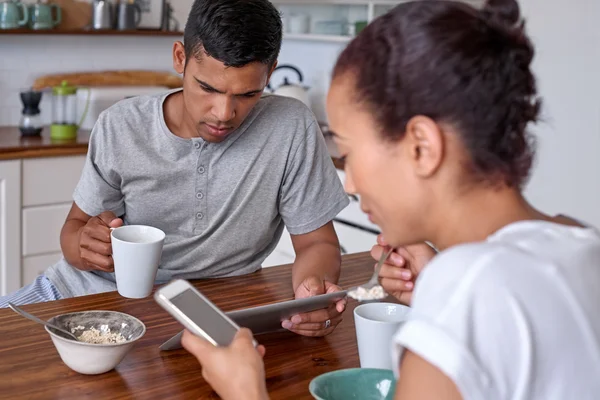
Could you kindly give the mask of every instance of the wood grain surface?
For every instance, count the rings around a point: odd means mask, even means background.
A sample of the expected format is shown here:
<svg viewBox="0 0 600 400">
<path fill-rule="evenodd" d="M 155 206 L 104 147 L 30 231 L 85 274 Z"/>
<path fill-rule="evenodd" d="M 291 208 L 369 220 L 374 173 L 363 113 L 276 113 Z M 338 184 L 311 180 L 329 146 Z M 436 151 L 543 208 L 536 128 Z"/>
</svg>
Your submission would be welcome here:
<svg viewBox="0 0 600 400">
<path fill-rule="evenodd" d="M 150 297 L 138 300 L 126 299 L 113 292 L 24 306 L 25 310 L 47 319 L 58 314 L 86 310 L 116 310 L 136 316 L 146 324 L 147 332 L 116 369 L 102 375 L 90 376 L 80 375 L 64 365 L 43 327 L 27 320 L 8 309 L 0 309 L 0 398 L 5 399 L 212 399 L 219 398 L 204 381 L 197 361 L 183 349 L 167 352 L 159 352 L 159 345 L 181 330 L 181 326 Z M 359 366 L 353 316 L 353 310 L 358 303 L 350 299 L 342 322 L 331 335 L 324 338 L 302 337 L 289 332 L 273 333 L 257 336 L 257 340 L 266 346 L 267 352 L 265 359 L 267 385 L 272 399 L 311 399 L 308 389 L 309 382 L 318 375 L 334 370 Z M 222 279 L 194 281 L 194 285 L 225 311 L 250 307 L 292 299 L 291 265 L 264 269 L 251 275 Z M 346 288 L 365 282 L 371 275 L 374 262 L 366 252 L 343 257 L 341 285 Z"/>
<path fill-rule="evenodd" d="M 77 155 L 85 155 L 87 151 L 90 132 L 86 130 L 80 130 L 76 139 L 65 141 L 57 141 L 50 138 L 50 132 L 49 128 L 44 128 L 40 137 L 22 137 L 18 128 L 14 127 L 0 126 L 0 160 L 41 157 L 55 157 Z"/>
</svg>

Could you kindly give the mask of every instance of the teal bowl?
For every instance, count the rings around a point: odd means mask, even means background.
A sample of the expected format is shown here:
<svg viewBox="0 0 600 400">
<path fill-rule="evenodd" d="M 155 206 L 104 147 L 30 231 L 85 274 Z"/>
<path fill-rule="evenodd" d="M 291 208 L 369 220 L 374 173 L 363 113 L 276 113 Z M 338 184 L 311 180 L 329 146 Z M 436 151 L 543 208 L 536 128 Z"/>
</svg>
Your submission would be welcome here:
<svg viewBox="0 0 600 400">
<path fill-rule="evenodd" d="M 379 400 L 392 400 L 395 392 L 396 380 L 391 370 L 364 368 L 354 368 L 352 369 L 344 369 L 323 374 L 313 379 L 309 386 L 310 393 L 316 400 L 340 400 L 344 399 Z"/>
</svg>

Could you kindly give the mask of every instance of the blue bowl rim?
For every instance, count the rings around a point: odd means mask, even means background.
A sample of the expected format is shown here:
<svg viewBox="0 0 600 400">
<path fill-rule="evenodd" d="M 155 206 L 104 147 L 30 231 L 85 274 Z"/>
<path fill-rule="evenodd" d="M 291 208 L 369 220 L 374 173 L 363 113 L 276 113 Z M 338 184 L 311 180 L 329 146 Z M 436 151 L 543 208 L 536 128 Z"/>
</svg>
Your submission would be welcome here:
<svg viewBox="0 0 600 400">
<path fill-rule="evenodd" d="M 324 373 L 312 379 L 309 385 L 309 391 L 311 395 L 315 398 L 320 398 L 314 393 L 315 389 L 315 385 L 321 380 L 323 380 L 332 375 L 337 374 L 341 372 L 364 371 L 371 371 L 386 372 L 391 373 L 394 378 L 393 371 L 389 369 L 375 368 L 362 368 L 356 367 L 358 368 L 349 368 L 341 369 Z"/>
</svg>

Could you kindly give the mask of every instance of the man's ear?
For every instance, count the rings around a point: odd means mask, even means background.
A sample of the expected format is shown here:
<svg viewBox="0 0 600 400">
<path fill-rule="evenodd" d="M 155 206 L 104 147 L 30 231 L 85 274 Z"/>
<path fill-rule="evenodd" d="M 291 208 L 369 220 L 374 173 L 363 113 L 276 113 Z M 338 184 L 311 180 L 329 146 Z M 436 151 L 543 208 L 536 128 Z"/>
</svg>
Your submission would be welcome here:
<svg viewBox="0 0 600 400">
<path fill-rule="evenodd" d="M 267 85 L 270 81 L 271 76 L 278 64 L 278 63 L 276 60 L 268 73 L 267 80 Z"/>
<path fill-rule="evenodd" d="M 181 41 L 176 41 L 173 46 L 173 67 L 175 71 L 179 74 L 183 74 L 185 69 L 186 63 L 186 59 L 184 46 Z"/>
</svg>

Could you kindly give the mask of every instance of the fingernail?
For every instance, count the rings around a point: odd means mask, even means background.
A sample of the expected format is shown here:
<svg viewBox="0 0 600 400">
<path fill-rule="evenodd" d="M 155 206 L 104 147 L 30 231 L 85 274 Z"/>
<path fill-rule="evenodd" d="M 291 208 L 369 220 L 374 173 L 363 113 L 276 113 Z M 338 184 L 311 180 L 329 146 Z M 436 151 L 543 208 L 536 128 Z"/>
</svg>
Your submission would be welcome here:
<svg viewBox="0 0 600 400">
<path fill-rule="evenodd" d="M 297 315 L 292 317 L 291 322 L 295 324 L 299 324 L 302 323 L 302 318 L 299 316 Z"/>
<path fill-rule="evenodd" d="M 405 286 L 407 289 L 412 289 L 414 285 L 413 282 L 407 282 L 406 281 Z"/>
<path fill-rule="evenodd" d="M 293 325 L 292 324 L 289 320 L 284 320 L 282 323 L 282 327 L 285 329 L 291 329 Z"/>
<path fill-rule="evenodd" d="M 404 264 L 404 258 L 398 254 L 396 253 L 392 253 L 391 258 L 392 261 L 398 266 L 400 266 Z"/>
<path fill-rule="evenodd" d="M 401 272 L 401 277 L 405 279 L 410 279 L 412 275 L 410 271 L 406 270 Z"/>
</svg>

